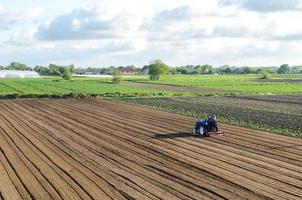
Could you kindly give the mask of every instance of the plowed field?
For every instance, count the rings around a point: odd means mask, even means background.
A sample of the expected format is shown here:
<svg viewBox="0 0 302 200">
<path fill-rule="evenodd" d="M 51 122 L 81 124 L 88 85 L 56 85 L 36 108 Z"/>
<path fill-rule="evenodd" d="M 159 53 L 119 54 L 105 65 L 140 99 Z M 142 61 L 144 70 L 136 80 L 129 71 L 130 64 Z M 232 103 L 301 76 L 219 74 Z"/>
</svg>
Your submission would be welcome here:
<svg viewBox="0 0 302 200">
<path fill-rule="evenodd" d="M 221 125 L 221 129 L 225 132 L 224 136 L 209 138 L 200 138 L 189 135 L 195 119 L 179 115 L 157 111 L 115 102 L 95 99 L 83 99 L 53 100 L 41 99 L 39 100 L 18 100 L 0 101 L 0 199 L 114 199 L 270 199 L 302 199 L 302 140 L 228 125 Z"/>
</svg>

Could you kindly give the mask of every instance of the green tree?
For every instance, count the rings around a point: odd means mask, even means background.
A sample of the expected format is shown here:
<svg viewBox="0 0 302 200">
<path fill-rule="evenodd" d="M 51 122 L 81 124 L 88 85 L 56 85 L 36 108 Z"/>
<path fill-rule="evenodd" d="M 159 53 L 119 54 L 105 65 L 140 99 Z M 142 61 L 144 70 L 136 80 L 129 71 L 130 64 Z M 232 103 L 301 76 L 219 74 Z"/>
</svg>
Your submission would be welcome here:
<svg viewBox="0 0 302 200">
<path fill-rule="evenodd" d="M 49 68 L 49 73 L 52 75 L 61 75 L 62 74 L 59 70 L 59 66 L 54 64 L 50 64 L 48 68 Z"/>
<path fill-rule="evenodd" d="M 221 72 L 225 74 L 229 74 L 233 73 L 233 71 L 231 67 L 229 66 L 225 67 L 227 68 L 222 69 L 222 71 Z"/>
<path fill-rule="evenodd" d="M 35 71 L 41 75 L 49 75 L 50 73 L 49 74 L 49 69 L 47 67 L 41 66 L 37 66 L 34 68 L 34 72 Z"/>
<path fill-rule="evenodd" d="M 260 79 L 269 79 L 270 78 L 270 74 L 268 69 L 263 68 L 260 70 L 260 74 L 262 75 Z"/>
<path fill-rule="evenodd" d="M 233 70 L 232 67 L 229 65 L 225 65 L 221 66 L 217 69 L 216 70 L 217 73 L 222 74 L 229 74 L 234 72 L 234 68 Z"/>
<path fill-rule="evenodd" d="M 178 73 L 183 74 L 188 74 L 187 68 L 184 66 L 179 66 L 181 67 L 176 67 L 176 73 L 177 73 L 180 74 Z"/>
<path fill-rule="evenodd" d="M 5 69 L 10 70 L 19 70 L 23 71 L 31 69 L 29 68 L 28 67 L 28 66 L 24 64 L 16 62 L 13 62 Z"/>
<path fill-rule="evenodd" d="M 65 68 L 68 68 L 71 74 L 72 73 L 74 72 L 74 67 L 73 65 L 65 66 L 61 66 L 54 64 L 50 64 L 48 68 L 49 68 L 49 73 L 52 75 L 57 75 L 62 76 L 65 71 Z"/>
<path fill-rule="evenodd" d="M 148 74 L 149 70 L 149 65 L 144 65 L 140 71 L 141 74 Z"/>
<path fill-rule="evenodd" d="M 112 81 L 114 84 L 120 84 L 122 82 L 122 78 L 121 73 L 118 69 L 114 69 L 112 75 L 113 76 Z"/>
<path fill-rule="evenodd" d="M 211 65 L 207 64 L 203 65 L 201 67 L 201 74 L 208 74 L 212 73 L 212 71 L 213 67 Z"/>
<path fill-rule="evenodd" d="M 278 74 L 286 74 L 290 72 L 290 66 L 288 64 L 285 64 L 281 65 L 277 71 Z"/>
<path fill-rule="evenodd" d="M 251 68 L 246 66 L 247 67 L 243 67 L 243 68 L 242 71 L 243 69 L 243 74 L 251 74 L 252 73 L 252 69 Z"/>
<path fill-rule="evenodd" d="M 200 65 L 196 65 L 194 68 L 198 74 L 201 74 L 202 70 L 202 66 Z"/>
<path fill-rule="evenodd" d="M 71 80 L 72 79 L 72 75 L 69 67 L 65 67 L 63 73 L 62 74 L 62 78 L 66 80 Z"/>
<path fill-rule="evenodd" d="M 72 64 L 68 66 L 70 68 L 70 72 L 73 74 L 75 72 L 75 68 L 73 64 Z"/>
<path fill-rule="evenodd" d="M 153 61 L 152 61 L 149 66 L 149 72 L 148 72 L 150 76 L 150 80 L 159 80 L 160 76 L 160 75 L 165 74 L 169 71 L 169 66 L 162 62 L 162 61 L 158 59 Z"/>
</svg>

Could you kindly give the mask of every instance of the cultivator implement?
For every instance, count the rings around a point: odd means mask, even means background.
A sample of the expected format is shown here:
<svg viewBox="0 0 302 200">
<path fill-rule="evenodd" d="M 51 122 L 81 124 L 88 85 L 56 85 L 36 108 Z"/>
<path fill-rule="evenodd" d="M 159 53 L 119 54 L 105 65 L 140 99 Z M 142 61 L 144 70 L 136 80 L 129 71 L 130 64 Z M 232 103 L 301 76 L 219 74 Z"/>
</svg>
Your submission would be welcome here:
<svg viewBox="0 0 302 200">
<path fill-rule="evenodd" d="M 208 137 L 213 137 L 220 136 L 224 135 L 224 132 L 223 131 L 219 131 L 217 132 L 209 132 L 205 135 Z"/>
</svg>

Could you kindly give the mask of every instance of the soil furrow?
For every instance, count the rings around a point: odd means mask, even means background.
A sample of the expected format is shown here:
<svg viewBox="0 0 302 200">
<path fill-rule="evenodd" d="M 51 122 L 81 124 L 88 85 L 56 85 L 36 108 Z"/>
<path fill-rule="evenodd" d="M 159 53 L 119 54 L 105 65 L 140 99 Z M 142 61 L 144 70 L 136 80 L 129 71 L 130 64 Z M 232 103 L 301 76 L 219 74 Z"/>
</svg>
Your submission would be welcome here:
<svg viewBox="0 0 302 200">
<path fill-rule="evenodd" d="M 256 178 L 254 181 L 257 180 Z M 239 170 L 241 169 L 236 169 Z M 265 179 L 264 178 L 264 180 L 265 180 Z M 269 183 L 269 185 L 270 185 L 270 184 Z M 277 191 L 276 190 L 276 192 L 277 192 Z M 293 193 L 293 195 L 294 195 L 294 194 Z"/>
<path fill-rule="evenodd" d="M 0 108 L 0 199 L 77 199 L 261 199 L 302 199 L 302 167 L 301 140 L 259 131 L 222 124 L 221 129 L 225 131 L 225 136 L 203 139 L 191 136 L 190 131 L 194 123 L 194 118 L 159 111 L 122 103 L 97 99 L 36 99 L 1 101 Z M 6 184 L 2 184 L 3 179 Z"/>
</svg>

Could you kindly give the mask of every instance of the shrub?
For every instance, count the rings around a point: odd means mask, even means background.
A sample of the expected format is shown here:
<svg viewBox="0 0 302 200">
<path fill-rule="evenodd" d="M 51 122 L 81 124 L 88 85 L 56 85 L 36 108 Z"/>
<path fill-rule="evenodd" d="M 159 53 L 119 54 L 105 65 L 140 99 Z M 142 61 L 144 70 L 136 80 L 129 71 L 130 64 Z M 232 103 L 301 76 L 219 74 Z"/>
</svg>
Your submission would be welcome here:
<svg viewBox="0 0 302 200">
<path fill-rule="evenodd" d="M 151 62 L 149 66 L 148 65 L 149 72 L 148 72 L 150 76 L 150 80 L 159 80 L 160 75 L 168 73 L 169 69 L 169 66 L 164 63 L 160 60 L 157 59 L 157 60 Z"/>
<path fill-rule="evenodd" d="M 64 73 L 63 71 L 62 78 L 64 78 L 66 80 L 71 80 L 72 79 L 72 75 L 70 70 L 71 69 L 67 67 L 65 68 L 64 69 Z"/>
<path fill-rule="evenodd" d="M 269 79 L 270 77 L 269 71 L 265 69 L 263 69 L 260 71 L 261 75 L 262 75 L 260 79 Z"/>
<path fill-rule="evenodd" d="M 112 82 L 115 84 L 120 84 L 122 81 L 122 77 L 120 71 L 119 72 L 116 68 L 113 72 L 112 76 L 113 74 L 113 76 Z"/>
</svg>

